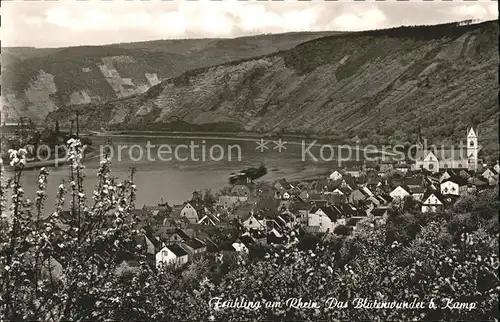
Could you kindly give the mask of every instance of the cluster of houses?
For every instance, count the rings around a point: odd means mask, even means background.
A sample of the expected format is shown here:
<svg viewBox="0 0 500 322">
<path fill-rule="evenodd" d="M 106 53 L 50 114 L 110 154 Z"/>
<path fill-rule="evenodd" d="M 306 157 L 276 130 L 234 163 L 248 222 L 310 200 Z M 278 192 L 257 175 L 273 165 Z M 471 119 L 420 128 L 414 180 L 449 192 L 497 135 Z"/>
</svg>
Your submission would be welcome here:
<svg viewBox="0 0 500 322">
<path fill-rule="evenodd" d="M 146 206 L 136 210 L 138 218 L 143 218 L 142 222 L 144 234 L 139 238 L 140 244 L 157 264 L 183 264 L 206 252 L 248 252 L 253 246 L 292 243 L 303 233 L 316 234 L 336 234 L 355 230 L 361 220 L 385 221 L 391 209 L 398 207 L 405 207 L 404 203 L 410 200 L 414 211 L 433 212 L 451 205 L 461 196 L 498 185 L 499 163 L 479 173 L 466 169 L 446 169 L 436 172 L 420 169 L 401 171 L 397 163 L 384 162 L 372 163 L 366 162 L 353 162 L 342 168 L 334 170 L 324 178 L 294 182 L 281 179 L 271 183 L 255 182 L 245 180 L 237 181 L 209 203 L 197 193 L 193 193 L 192 199 L 178 206 Z"/>
<path fill-rule="evenodd" d="M 368 162 L 352 163 L 332 171 L 329 175 L 322 178 L 292 182 L 282 179 L 269 183 L 265 182 L 237 181 L 214 198 L 204 198 L 197 192 L 187 201 L 180 205 L 172 206 L 162 204 L 135 209 L 132 214 L 138 221 L 140 233 L 134 238 L 133 247 L 143 249 L 153 266 L 170 265 L 183 265 L 204 254 L 211 253 L 216 258 L 221 258 L 222 254 L 238 256 L 250 252 L 253 247 L 272 245 L 285 245 L 298 242 L 305 234 L 316 234 L 322 238 L 336 234 L 349 234 L 356 230 L 360 221 L 365 220 L 373 223 L 386 221 L 392 209 L 399 207 L 403 210 L 410 203 L 410 211 L 433 212 L 454 204 L 461 197 L 479 190 L 488 189 L 498 185 L 500 169 L 499 163 L 476 172 L 466 169 L 444 169 L 438 172 L 431 172 L 425 169 L 401 171 L 394 165 L 383 168 Z M 134 268 L 138 263 L 134 258 L 124 257 L 119 267 L 120 272 Z M 51 256 L 45 263 L 51 272 L 60 274 L 62 266 Z M 67 226 L 72 217 L 67 211 L 59 215 L 62 230 Z"/>
</svg>

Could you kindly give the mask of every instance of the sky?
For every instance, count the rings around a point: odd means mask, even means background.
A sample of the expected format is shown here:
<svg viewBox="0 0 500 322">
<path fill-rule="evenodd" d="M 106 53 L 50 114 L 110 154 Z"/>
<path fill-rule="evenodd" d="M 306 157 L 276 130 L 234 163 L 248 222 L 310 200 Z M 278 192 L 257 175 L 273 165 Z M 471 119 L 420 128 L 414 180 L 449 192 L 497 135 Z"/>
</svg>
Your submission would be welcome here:
<svg viewBox="0 0 500 322">
<path fill-rule="evenodd" d="M 161 1 L 116 0 L 110 1 L 95 0 L 81 1 L 70 0 L 48 1 L 33 1 L 12 0 L 2 1 L 0 9 L 1 19 L 0 31 L 2 47 L 15 46 L 56 47 L 105 44 L 163 39 L 194 38 L 228 38 L 266 33 L 278 33 L 294 31 L 321 31 L 325 30 L 352 31 L 384 28 L 405 25 L 433 24 L 471 19 L 490 20 L 498 18 L 498 2 L 489 0 L 469 1 L 458 0 L 450 2 L 413 0 L 407 2 L 343 1 L 329 2 L 321 0 L 305 1 L 290 0 L 280 1 L 245 1 L 229 0 L 217 1 L 203 0 L 193 1 L 183 0 Z"/>
</svg>

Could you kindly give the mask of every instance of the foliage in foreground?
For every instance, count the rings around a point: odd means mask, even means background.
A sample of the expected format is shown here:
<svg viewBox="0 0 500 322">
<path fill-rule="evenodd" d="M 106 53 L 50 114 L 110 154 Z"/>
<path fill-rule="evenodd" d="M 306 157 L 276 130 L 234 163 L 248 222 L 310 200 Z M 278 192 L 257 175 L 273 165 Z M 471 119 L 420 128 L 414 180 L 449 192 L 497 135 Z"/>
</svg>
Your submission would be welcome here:
<svg viewBox="0 0 500 322">
<path fill-rule="evenodd" d="M 1 280 L 1 316 L 14 320 L 26 319 L 51 321 L 68 320 L 82 321 L 86 319 L 204 321 L 208 320 L 235 321 L 264 319 L 311 320 L 457 320 L 489 320 L 498 315 L 498 224 L 491 224 L 498 211 L 497 190 L 473 197 L 463 198 L 451 212 L 433 215 L 402 215 L 391 218 L 387 224 L 374 227 L 367 225 L 351 236 L 333 238 L 311 247 L 271 247 L 261 260 L 234 261 L 223 275 L 212 273 L 199 260 L 187 268 L 155 271 L 147 265 L 142 252 L 129 246 L 136 233 L 136 219 L 131 217 L 135 195 L 133 176 L 121 184 L 110 175 L 109 162 L 104 161 L 99 170 L 99 180 L 90 202 L 82 190 L 81 144 L 77 141 L 71 141 L 69 188 L 61 183 L 56 209 L 49 217 L 42 217 L 48 171 L 40 171 L 38 192 L 34 203 L 25 198 L 20 182 L 24 151 L 11 151 L 16 171 L 10 180 L 3 180 L 0 189 L 3 234 L 0 238 Z M 438 309 L 380 309 L 356 308 L 351 302 L 357 298 L 382 301 L 422 301 L 427 304 L 433 299 Z M 257 309 L 233 308 L 215 309 L 211 300 L 218 297 L 224 300 L 255 301 L 261 303 Z M 115 274 L 120 258 L 136 257 L 142 265 L 138 270 L 124 275 Z M 286 301 L 290 297 L 318 303 L 316 308 L 287 308 Z M 54 277 L 47 268 L 51 255 L 63 263 L 61 278 Z M 59 218 L 68 194 L 73 222 L 63 225 Z M 477 304 L 475 308 L 440 308 L 447 300 Z M 329 298 L 336 298 L 340 307 L 328 308 L 325 302 Z M 283 307 L 267 308 L 265 302 L 283 302 Z M 7 208 L 7 193 L 13 191 Z"/>
</svg>

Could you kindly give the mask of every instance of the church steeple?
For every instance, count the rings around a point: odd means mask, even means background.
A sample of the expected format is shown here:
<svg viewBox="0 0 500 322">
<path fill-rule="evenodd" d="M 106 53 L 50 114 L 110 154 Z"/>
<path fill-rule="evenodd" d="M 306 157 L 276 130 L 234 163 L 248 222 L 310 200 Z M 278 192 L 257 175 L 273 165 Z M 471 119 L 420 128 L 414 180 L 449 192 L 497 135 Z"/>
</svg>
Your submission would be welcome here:
<svg viewBox="0 0 500 322">
<path fill-rule="evenodd" d="M 469 170 L 472 170 L 477 171 L 478 167 L 478 153 L 479 149 L 478 142 L 478 138 L 477 134 L 478 134 L 477 128 L 476 129 L 472 127 L 471 127 L 467 129 L 467 138 L 466 136 L 467 144 L 467 155 L 469 166 Z"/>
<path fill-rule="evenodd" d="M 417 145 L 417 149 L 421 151 L 422 149 L 423 151 L 423 144 L 421 134 L 421 130 L 420 126 L 418 126 L 417 139 L 416 143 Z"/>
</svg>

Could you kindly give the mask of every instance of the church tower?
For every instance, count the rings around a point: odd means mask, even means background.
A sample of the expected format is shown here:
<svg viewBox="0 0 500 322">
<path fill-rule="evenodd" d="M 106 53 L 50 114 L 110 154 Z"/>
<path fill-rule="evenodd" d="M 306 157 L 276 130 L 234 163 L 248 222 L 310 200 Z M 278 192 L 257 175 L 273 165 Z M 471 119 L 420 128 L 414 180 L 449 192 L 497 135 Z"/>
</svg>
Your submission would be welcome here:
<svg viewBox="0 0 500 322">
<path fill-rule="evenodd" d="M 475 129 L 472 127 L 467 129 L 467 151 L 468 165 L 468 169 L 471 170 L 477 171 L 478 169 L 478 154 L 479 148 L 478 143 L 477 128 Z"/>
</svg>

